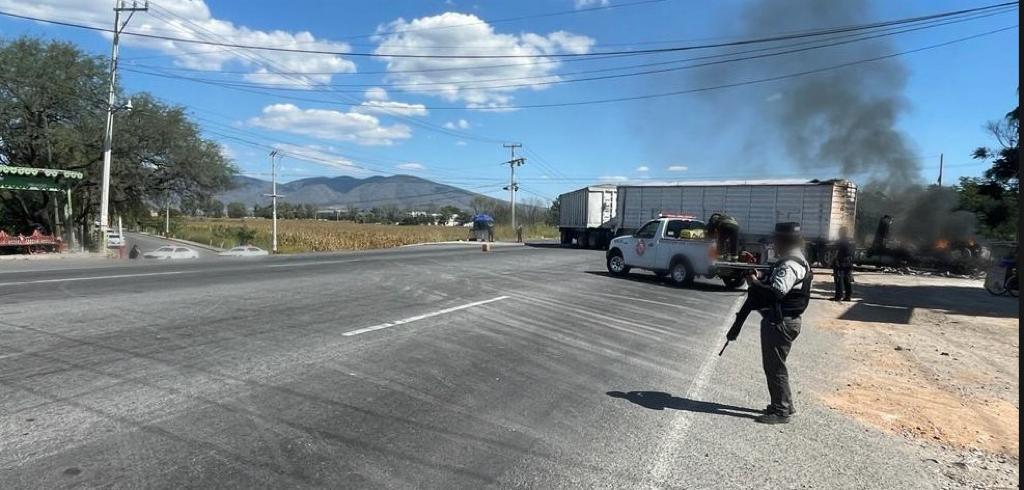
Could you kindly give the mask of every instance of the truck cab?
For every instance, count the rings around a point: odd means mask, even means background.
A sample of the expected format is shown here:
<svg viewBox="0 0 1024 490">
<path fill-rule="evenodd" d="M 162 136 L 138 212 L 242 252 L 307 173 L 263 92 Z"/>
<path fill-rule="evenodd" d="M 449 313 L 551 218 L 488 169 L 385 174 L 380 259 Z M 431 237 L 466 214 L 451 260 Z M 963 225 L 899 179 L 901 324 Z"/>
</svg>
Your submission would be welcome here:
<svg viewBox="0 0 1024 490">
<path fill-rule="evenodd" d="M 717 252 L 713 241 L 705 239 L 704 234 L 705 223 L 690 216 L 663 216 L 647 222 L 638 228 L 633 234 L 619 237 L 612 240 L 606 255 L 608 270 L 613 275 L 626 275 L 633 267 L 651 271 L 660 277 L 666 277 L 675 285 L 689 285 L 698 274 L 712 277 L 715 273 L 715 259 Z"/>
</svg>

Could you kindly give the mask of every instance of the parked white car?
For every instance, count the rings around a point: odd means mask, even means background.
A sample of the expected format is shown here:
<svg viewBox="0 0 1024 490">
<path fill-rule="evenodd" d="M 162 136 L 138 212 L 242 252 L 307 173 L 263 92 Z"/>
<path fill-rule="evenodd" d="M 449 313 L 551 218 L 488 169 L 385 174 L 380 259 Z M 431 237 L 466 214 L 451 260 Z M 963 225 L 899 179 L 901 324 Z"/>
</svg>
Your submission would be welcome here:
<svg viewBox="0 0 1024 490">
<path fill-rule="evenodd" d="M 199 256 L 195 250 L 181 246 L 164 246 L 143 255 L 143 258 L 148 259 L 197 259 Z"/>
<path fill-rule="evenodd" d="M 107 232 L 107 247 L 121 247 L 125 245 L 125 241 L 123 236 L 116 232 Z"/>
<path fill-rule="evenodd" d="M 258 247 L 248 245 L 244 246 L 237 246 L 225 251 L 219 253 L 220 256 L 245 257 L 264 256 L 269 255 L 269 252 Z"/>
</svg>

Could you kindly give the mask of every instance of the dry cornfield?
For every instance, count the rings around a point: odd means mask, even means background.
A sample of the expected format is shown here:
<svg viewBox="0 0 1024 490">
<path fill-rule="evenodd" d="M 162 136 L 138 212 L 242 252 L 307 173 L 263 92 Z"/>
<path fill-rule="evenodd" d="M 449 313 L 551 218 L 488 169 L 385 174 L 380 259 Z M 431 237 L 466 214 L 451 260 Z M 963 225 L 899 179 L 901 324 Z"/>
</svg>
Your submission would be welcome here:
<svg viewBox="0 0 1024 490">
<path fill-rule="evenodd" d="M 278 235 L 279 251 L 286 253 L 313 252 L 386 248 L 419 243 L 467 240 L 471 229 L 462 227 L 424 226 L 407 226 L 357 223 L 344 221 L 334 221 L 289 219 L 278 221 Z M 185 221 L 176 227 L 176 235 L 180 238 L 219 247 L 226 248 L 239 244 L 240 237 L 248 232 L 252 244 L 270 250 L 272 220 L 264 219 L 194 219 Z M 548 238 L 557 236 L 557 230 L 549 227 L 531 227 L 526 230 L 526 236 L 532 238 Z M 498 227 L 498 239 L 511 239 L 512 235 L 509 230 Z"/>
</svg>

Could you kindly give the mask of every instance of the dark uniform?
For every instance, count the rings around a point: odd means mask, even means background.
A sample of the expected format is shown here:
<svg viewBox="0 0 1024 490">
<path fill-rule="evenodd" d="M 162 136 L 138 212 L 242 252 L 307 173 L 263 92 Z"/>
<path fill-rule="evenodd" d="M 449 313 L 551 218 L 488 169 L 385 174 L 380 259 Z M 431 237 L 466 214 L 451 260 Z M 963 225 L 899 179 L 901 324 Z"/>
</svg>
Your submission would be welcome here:
<svg viewBox="0 0 1024 490">
<path fill-rule="evenodd" d="M 851 240 L 847 237 L 841 237 L 837 244 L 836 255 L 832 264 L 835 286 L 834 301 L 850 301 L 852 293 L 852 283 L 854 250 L 854 246 Z"/>
<path fill-rule="evenodd" d="M 813 273 L 800 248 L 799 223 L 780 223 L 776 225 L 775 238 L 781 253 L 779 260 L 767 271 L 763 280 L 750 279 L 748 292 L 762 315 L 760 334 L 763 366 L 770 396 L 770 402 L 763 415 L 754 420 L 763 423 L 787 423 L 794 410 L 786 363 L 790 349 L 801 330 L 801 316 L 808 306 Z M 730 330 L 730 341 L 738 334 L 738 330 L 734 333 Z"/>
<path fill-rule="evenodd" d="M 716 239 L 719 254 L 724 254 L 731 257 L 737 256 L 739 247 L 738 241 L 739 237 L 739 225 L 737 220 L 731 216 L 719 213 L 715 213 L 710 216 L 705 229 L 707 235 Z"/>
</svg>

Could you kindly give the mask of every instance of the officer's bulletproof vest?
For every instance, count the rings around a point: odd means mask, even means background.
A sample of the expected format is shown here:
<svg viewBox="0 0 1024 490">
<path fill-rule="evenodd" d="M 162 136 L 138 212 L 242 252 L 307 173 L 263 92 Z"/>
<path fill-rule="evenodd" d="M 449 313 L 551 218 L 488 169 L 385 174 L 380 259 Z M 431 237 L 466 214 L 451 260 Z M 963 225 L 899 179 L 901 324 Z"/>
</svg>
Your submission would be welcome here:
<svg viewBox="0 0 1024 490">
<path fill-rule="evenodd" d="M 780 301 L 781 311 L 784 317 L 798 317 L 806 310 L 809 304 L 811 285 L 813 278 L 813 272 L 809 265 L 805 260 L 795 257 L 782 257 L 777 261 L 773 267 L 781 267 L 786 260 L 792 260 L 801 264 L 806 270 L 805 276 L 800 283 L 796 284 Z M 774 270 L 769 272 L 774 273 Z"/>
</svg>

